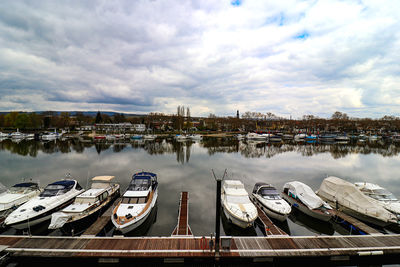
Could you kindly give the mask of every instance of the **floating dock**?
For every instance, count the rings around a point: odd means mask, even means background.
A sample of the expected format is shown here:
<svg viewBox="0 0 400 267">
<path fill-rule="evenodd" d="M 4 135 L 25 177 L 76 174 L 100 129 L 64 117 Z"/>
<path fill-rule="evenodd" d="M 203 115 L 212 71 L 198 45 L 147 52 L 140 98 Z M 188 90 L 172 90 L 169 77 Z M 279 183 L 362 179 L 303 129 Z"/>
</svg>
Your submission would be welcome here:
<svg viewBox="0 0 400 267">
<path fill-rule="evenodd" d="M 188 192 L 181 192 L 180 199 L 178 216 L 178 220 L 177 225 L 173 231 L 171 236 L 191 236 L 193 235 L 190 227 L 188 222 L 189 214 L 189 207 L 188 200 L 189 196 Z"/>
<path fill-rule="evenodd" d="M 382 233 L 353 217 L 348 215 L 341 211 L 337 210 L 332 210 L 329 212 L 333 213 L 334 217 L 334 221 L 335 223 L 346 222 L 349 224 L 350 230 L 354 228 L 355 230 L 361 234 L 378 235 L 383 235 Z"/>
<path fill-rule="evenodd" d="M 73 237 L 5 236 L 0 236 L 0 245 L 3 250 L 2 253 L 7 253 L 10 262 L 27 262 L 54 261 L 58 262 L 73 261 L 82 263 L 86 261 L 99 262 L 137 262 L 150 261 L 163 262 L 176 261 L 187 263 L 192 261 L 209 263 L 217 261 L 222 262 L 237 262 L 255 263 L 264 261 L 277 263 L 281 262 L 292 263 L 334 262 L 338 264 L 366 262 L 370 264 L 375 263 L 398 263 L 400 258 L 400 235 L 383 235 L 377 236 L 366 235 L 362 236 L 323 236 L 297 237 L 283 236 L 259 237 L 222 237 L 222 240 L 229 240 L 228 245 L 223 246 L 219 254 L 207 246 L 210 237 L 206 237 L 203 244 L 203 238 L 190 236 L 154 237 Z"/>
<path fill-rule="evenodd" d="M 265 232 L 267 236 L 274 235 L 287 235 L 287 233 L 285 232 L 273 223 L 271 220 L 260 207 L 258 203 L 255 201 L 253 201 L 253 202 L 257 209 L 258 215 L 258 217 L 262 223 L 263 223 Z"/>
</svg>

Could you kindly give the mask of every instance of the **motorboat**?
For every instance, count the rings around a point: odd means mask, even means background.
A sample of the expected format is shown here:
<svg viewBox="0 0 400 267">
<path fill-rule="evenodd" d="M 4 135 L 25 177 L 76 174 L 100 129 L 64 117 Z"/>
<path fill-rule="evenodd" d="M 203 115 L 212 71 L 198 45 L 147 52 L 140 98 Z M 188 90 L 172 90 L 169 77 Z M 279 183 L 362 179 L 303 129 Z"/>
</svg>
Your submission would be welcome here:
<svg viewBox="0 0 400 267">
<path fill-rule="evenodd" d="M 269 136 L 268 139 L 270 142 L 281 142 L 282 140 L 282 136 L 278 135 L 273 135 L 273 134 Z"/>
<path fill-rule="evenodd" d="M 332 218 L 333 214 L 331 213 L 332 207 L 315 194 L 313 190 L 307 185 L 301 182 L 297 181 L 293 181 L 285 184 L 283 188 L 282 196 L 292 207 L 296 208 L 307 215 L 322 221 L 328 221 Z"/>
<path fill-rule="evenodd" d="M 384 208 L 383 205 L 378 203 L 371 198 L 367 196 L 357 188 L 354 184 L 337 177 L 331 176 L 324 179 L 320 187 L 317 192 L 319 196 L 332 205 L 346 213 L 362 221 L 383 227 L 393 224 L 398 223 L 398 219 L 395 215 Z"/>
<path fill-rule="evenodd" d="M 25 138 L 25 135 L 17 130 L 17 131 L 10 134 L 10 137 L 13 139 L 21 139 Z"/>
<path fill-rule="evenodd" d="M 142 135 L 137 134 L 133 135 L 130 137 L 132 141 L 133 140 L 141 140 L 143 137 L 143 135 Z"/>
<path fill-rule="evenodd" d="M 77 195 L 81 194 L 84 190 L 76 180 L 66 179 L 68 180 L 61 180 L 47 185 L 43 192 L 38 195 L 16 209 L 6 218 L 5 225 L 18 229 L 25 229 L 46 221 L 51 219 L 51 214 L 64 208 L 72 203 Z"/>
<path fill-rule="evenodd" d="M 1 193 L 0 198 L 0 223 L 4 221 L 7 216 L 14 210 L 18 207 L 41 193 L 41 189 L 39 187 L 38 183 L 32 182 L 25 182 L 19 183 L 14 185 L 10 188 Z"/>
<path fill-rule="evenodd" d="M 335 141 L 338 142 L 349 142 L 350 140 L 349 136 L 348 136 L 345 134 L 340 134 L 342 135 L 338 135 L 335 137 Z"/>
<path fill-rule="evenodd" d="M 246 228 L 251 227 L 258 216 L 257 210 L 254 204 L 250 201 L 249 196 L 242 182 L 238 180 L 225 180 L 222 187 L 221 194 L 221 201 L 223 210 L 226 217 L 228 221 L 242 228 Z"/>
<path fill-rule="evenodd" d="M 41 136 L 42 140 L 54 140 L 60 137 L 60 134 L 56 132 L 49 132 L 45 133 Z"/>
<path fill-rule="evenodd" d="M 249 140 L 263 140 L 265 141 L 267 139 L 266 136 L 261 135 L 256 133 L 249 133 L 246 135 L 246 139 Z"/>
<path fill-rule="evenodd" d="M 146 140 L 154 140 L 158 137 L 156 135 L 148 134 L 147 134 L 143 136 L 143 139 Z"/>
<path fill-rule="evenodd" d="M 320 135 L 319 136 L 319 141 L 324 142 L 328 142 L 326 143 L 333 142 L 334 142 L 337 136 L 336 134 L 330 133 L 324 133 Z"/>
<path fill-rule="evenodd" d="M 106 138 L 106 136 L 104 135 L 95 135 L 94 138 L 96 140 L 105 140 Z"/>
<path fill-rule="evenodd" d="M 304 133 L 298 133 L 300 134 L 296 134 L 294 137 L 295 141 L 303 141 L 306 137 L 307 135 Z"/>
<path fill-rule="evenodd" d="M 1 132 L 0 133 L 0 138 L 8 138 L 9 136 L 9 134 Z"/>
<path fill-rule="evenodd" d="M 365 195 L 371 198 L 375 201 L 383 205 L 383 207 L 394 214 L 399 218 L 400 218 L 400 201 L 394 194 L 390 192 L 386 189 L 376 184 L 364 182 L 357 182 L 353 184 Z"/>
<path fill-rule="evenodd" d="M 237 134 L 233 136 L 238 140 L 242 140 L 246 137 L 245 136 L 241 134 Z"/>
<path fill-rule="evenodd" d="M 111 216 L 112 222 L 117 230 L 123 234 L 130 232 L 138 227 L 146 220 L 156 203 L 158 195 L 158 185 L 157 176 L 155 173 L 147 172 L 140 172 L 133 175 L 132 179 L 127 189 L 123 195 L 120 201 L 114 209 Z"/>
<path fill-rule="evenodd" d="M 76 197 L 74 202 L 60 211 L 52 214 L 51 221 L 48 229 L 55 229 L 62 228 L 63 232 L 70 234 L 70 233 L 77 234 L 82 232 L 90 223 L 94 223 L 97 218 L 105 211 L 120 194 L 120 188 L 119 184 L 113 183 L 114 176 L 97 176 L 92 179 L 91 188 Z"/>
<path fill-rule="evenodd" d="M 253 190 L 251 198 L 253 202 L 257 204 L 260 208 L 262 210 L 270 217 L 279 221 L 285 221 L 290 213 L 291 209 L 290 205 L 284 200 L 282 198 L 276 188 L 270 184 L 264 183 L 256 183 Z"/>
<path fill-rule="evenodd" d="M 294 136 L 291 134 L 283 134 L 282 139 L 285 140 L 293 140 Z"/>
<path fill-rule="evenodd" d="M 199 141 L 203 139 L 203 136 L 198 134 L 192 134 L 188 135 L 188 138 L 194 141 Z"/>
<path fill-rule="evenodd" d="M 175 136 L 176 141 L 184 141 L 188 140 L 188 136 L 179 134 Z"/>
</svg>

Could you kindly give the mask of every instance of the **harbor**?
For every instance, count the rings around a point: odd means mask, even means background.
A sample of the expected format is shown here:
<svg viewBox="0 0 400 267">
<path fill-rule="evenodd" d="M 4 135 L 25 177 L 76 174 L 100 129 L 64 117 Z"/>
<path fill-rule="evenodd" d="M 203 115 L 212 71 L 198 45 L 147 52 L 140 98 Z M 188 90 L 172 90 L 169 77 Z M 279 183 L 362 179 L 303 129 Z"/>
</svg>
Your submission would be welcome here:
<svg viewBox="0 0 400 267">
<path fill-rule="evenodd" d="M 143 224 L 128 233 L 120 233 L 110 221 L 122 197 L 116 198 L 83 232 L 50 230 L 40 225 L 20 230 L 5 228 L 0 236 L 1 254 L 8 263 L 24 264 L 31 260 L 41 263 L 73 262 L 77 264 L 117 264 L 127 262 L 181 264 L 203 263 L 208 264 L 251 264 L 270 263 L 278 266 L 290 263 L 309 262 L 337 265 L 387 264 L 396 263 L 400 254 L 400 239 L 398 227 L 373 227 L 339 210 L 334 209 L 331 221 L 320 223 L 312 217 L 293 211 L 283 222 L 269 217 L 260 204 L 253 201 L 258 214 L 253 227 L 242 229 L 231 223 L 221 208 L 220 233 L 217 237 L 215 225 L 217 205 L 216 184 L 211 170 L 215 170 L 217 177 L 222 175 L 221 166 L 228 166 L 224 180 L 241 180 L 246 191 L 250 194 L 255 183 L 260 181 L 274 184 L 278 193 L 282 192 L 284 183 L 295 179 L 306 182 L 315 192 L 329 173 L 351 180 L 350 172 L 356 173 L 354 182 L 359 182 L 361 177 L 369 178 L 371 173 L 375 175 L 371 181 L 389 188 L 396 196 L 399 191 L 384 180 L 376 170 L 378 164 L 385 166 L 392 172 L 396 170 L 397 146 L 368 143 L 361 145 L 328 144 L 279 142 L 271 144 L 231 138 L 213 138 L 196 141 L 179 141 L 164 139 L 147 140 L 143 142 L 102 142 L 82 143 L 71 140 L 57 140 L 44 143 L 32 140 L 15 143 L 8 140 L 0 142 L 2 148 L 0 157 L 11 165 L 6 167 L 6 173 L 13 174 L 1 182 L 7 185 L 28 174 L 43 187 L 60 179 L 74 179 L 84 188 L 90 188 L 92 177 L 107 174 L 113 174 L 113 182 L 120 184 L 121 197 L 129 186 L 133 174 L 151 171 L 158 174 L 158 198 Z M 369 165 L 364 164 L 360 170 L 346 164 L 349 159 L 353 160 L 359 155 L 375 162 Z M 30 150 L 34 143 L 38 149 L 34 156 L 18 154 L 12 154 L 9 145 Z M 23 162 L 32 168 L 15 171 L 15 166 Z M 142 166 L 133 171 L 127 159 L 134 159 L 137 166 Z M 67 169 L 76 171 L 65 178 L 63 173 L 68 173 Z M 296 176 L 288 166 L 297 166 Z M 108 176 L 100 176 L 103 181 L 108 181 Z M 377 152 L 361 153 L 362 149 Z M 393 156 L 385 157 L 389 152 Z M 75 149 L 82 146 L 79 152 Z"/>
</svg>

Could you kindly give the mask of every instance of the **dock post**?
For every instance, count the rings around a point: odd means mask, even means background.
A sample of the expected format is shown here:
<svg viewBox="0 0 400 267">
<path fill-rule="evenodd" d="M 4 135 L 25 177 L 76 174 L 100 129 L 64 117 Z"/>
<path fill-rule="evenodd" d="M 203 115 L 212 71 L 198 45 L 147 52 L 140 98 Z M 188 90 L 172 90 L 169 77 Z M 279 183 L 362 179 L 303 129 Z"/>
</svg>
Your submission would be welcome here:
<svg viewBox="0 0 400 267">
<path fill-rule="evenodd" d="M 216 214 L 215 233 L 215 250 L 216 254 L 219 254 L 220 236 L 220 220 L 221 200 L 221 183 L 224 178 L 226 174 L 226 168 L 224 174 L 222 178 L 217 177 L 214 172 L 213 170 L 212 170 L 214 177 L 217 182 L 216 201 Z"/>
</svg>

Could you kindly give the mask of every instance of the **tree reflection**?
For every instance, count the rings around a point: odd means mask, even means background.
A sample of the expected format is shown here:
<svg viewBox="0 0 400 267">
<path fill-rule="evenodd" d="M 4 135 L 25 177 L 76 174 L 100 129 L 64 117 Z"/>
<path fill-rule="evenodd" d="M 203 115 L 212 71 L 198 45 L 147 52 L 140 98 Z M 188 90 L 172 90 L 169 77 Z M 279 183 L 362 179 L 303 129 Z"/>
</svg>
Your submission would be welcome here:
<svg viewBox="0 0 400 267">
<path fill-rule="evenodd" d="M 240 141 L 230 138 L 205 138 L 199 145 L 207 150 L 208 155 L 212 155 L 218 153 L 240 153 L 243 157 L 250 158 L 258 158 L 262 157 L 271 158 L 279 154 L 290 152 L 295 152 L 307 157 L 318 154 L 329 153 L 335 159 L 343 158 L 350 154 L 377 154 L 387 157 L 391 157 L 399 155 L 400 151 L 400 143 L 386 143 L 382 141 L 376 142 L 367 142 L 359 143 L 355 142 L 345 143 L 304 143 L 288 142 L 270 143 L 263 141 Z M 132 149 L 144 149 L 149 155 L 166 154 L 176 154 L 176 160 L 182 164 L 190 162 L 193 141 L 179 142 L 172 139 L 168 139 L 152 141 L 143 141 L 107 142 L 103 141 L 99 142 L 94 142 L 90 140 L 69 139 L 67 140 L 57 140 L 44 142 L 31 140 L 22 140 L 18 142 L 8 139 L 0 141 L 0 150 L 8 151 L 13 154 L 24 156 L 37 157 L 39 151 L 47 154 L 58 153 L 83 153 L 85 149 L 95 147 L 98 154 L 109 149 L 116 153 L 120 152 L 130 145 Z"/>
</svg>

